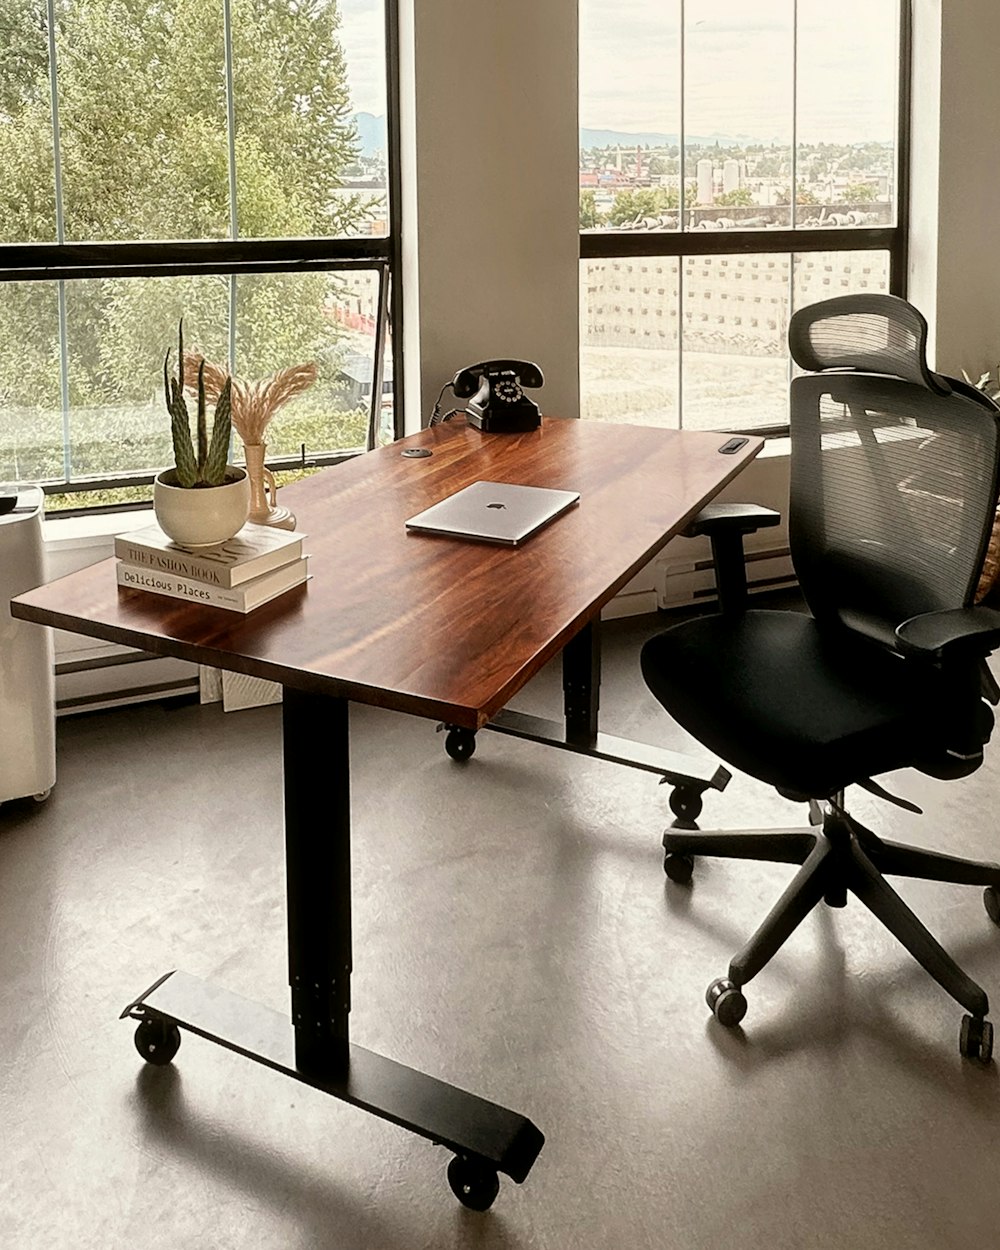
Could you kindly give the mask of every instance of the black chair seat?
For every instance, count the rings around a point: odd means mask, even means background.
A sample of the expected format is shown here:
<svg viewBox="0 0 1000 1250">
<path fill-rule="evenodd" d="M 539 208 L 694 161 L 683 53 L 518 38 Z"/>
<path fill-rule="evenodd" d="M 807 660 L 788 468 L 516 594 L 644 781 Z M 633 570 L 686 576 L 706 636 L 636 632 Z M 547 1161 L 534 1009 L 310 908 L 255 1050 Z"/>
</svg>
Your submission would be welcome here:
<svg viewBox="0 0 1000 1250">
<path fill-rule="evenodd" d="M 695 618 L 652 637 L 641 650 L 642 673 L 650 690 L 686 730 L 729 764 L 794 796 L 824 799 L 858 780 L 913 764 L 916 758 L 934 753 L 937 730 L 949 719 L 941 714 L 946 693 L 937 669 L 907 663 L 884 647 L 843 631 L 823 631 L 812 617 L 798 612 L 754 610 L 740 614 Z"/>
</svg>

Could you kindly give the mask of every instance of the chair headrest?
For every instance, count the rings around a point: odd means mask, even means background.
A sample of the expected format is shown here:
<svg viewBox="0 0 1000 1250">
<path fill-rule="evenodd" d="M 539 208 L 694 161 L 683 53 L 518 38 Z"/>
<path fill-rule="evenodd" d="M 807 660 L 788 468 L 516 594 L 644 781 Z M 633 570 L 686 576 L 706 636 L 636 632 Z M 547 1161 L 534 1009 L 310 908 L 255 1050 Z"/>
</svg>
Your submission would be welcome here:
<svg viewBox="0 0 1000 1250">
<path fill-rule="evenodd" d="M 926 360 L 927 323 L 919 311 L 900 297 L 876 293 L 861 293 L 838 297 L 801 308 L 790 318 L 788 334 L 791 356 L 801 368 L 813 372 L 835 369 L 849 369 L 895 376 L 942 395 L 953 392 L 948 379 L 929 370 Z"/>
</svg>

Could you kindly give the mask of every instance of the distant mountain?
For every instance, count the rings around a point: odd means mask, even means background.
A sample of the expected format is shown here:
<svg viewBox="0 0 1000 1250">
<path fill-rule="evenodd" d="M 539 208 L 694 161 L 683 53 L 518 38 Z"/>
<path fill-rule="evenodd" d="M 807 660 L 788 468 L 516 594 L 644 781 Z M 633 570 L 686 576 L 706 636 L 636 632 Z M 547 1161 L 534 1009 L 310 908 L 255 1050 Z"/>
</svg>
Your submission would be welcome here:
<svg viewBox="0 0 1000 1250">
<path fill-rule="evenodd" d="M 386 120 L 384 115 L 373 115 L 366 112 L 355 114 L 354 118 L 360 141 L 360 155 L 368 157 L 374 156 L 379 151 L 386 152 Z"/>
<path fill-rule="evenodd" d="M 668 134 L 656 132 L 626 132 L 611 130 L 581 128 L 579 146 L 583 149 L 617 146 L 633 149 L 637 146 L 662 147 L 679 144 L 678 134 Z M 762 142 L 745 135 L 731 136 L 716 134 L 709 136 L 686 135 L 687 146 L 710 146 L 717 143 L 721 146 L 743 145 L 749 142 Z"/>
<path fill-rule="evenodd" d="M 679 144 L 679 135 L 659 132 L 629 132 L 603 129 L 581 128 L 579 134 L 580 149 L 615 147 L 620 146 L 624 149 L 633 149 L 637 146 L 662 147 Z M 360 155 L 370 157 L 386 150 L 386 120 L 384 116 L 363 112 L 354 115 L 360 142 Z M 745 135 L 727 135 L 717 133 L 709 136 L 686 135 L 687 147 L 709 147 L 718 143 L 720 147 L 741 146 L 751 143 L 768 143 L 773 141 Z M 782 146 L 787 146 L 787 141 L 772 140 Z"/>
</svg>

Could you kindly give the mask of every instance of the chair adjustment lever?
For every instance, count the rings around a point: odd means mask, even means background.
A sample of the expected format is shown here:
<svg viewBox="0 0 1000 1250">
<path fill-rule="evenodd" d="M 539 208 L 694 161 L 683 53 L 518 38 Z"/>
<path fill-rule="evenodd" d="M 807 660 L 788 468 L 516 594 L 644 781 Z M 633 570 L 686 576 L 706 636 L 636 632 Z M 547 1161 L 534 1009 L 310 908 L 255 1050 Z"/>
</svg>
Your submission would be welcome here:
<svg viewBox="0 0 1000 1250">
<path fill-rule="evenodd" d="M 917 814 L 923 814 L 922 809 L 910 801 L 893 795 L 878 783 L 870 778 L 856 782 L 859 786 L 877 797 L 884 799 L 904 809 Z"/>
</svg>

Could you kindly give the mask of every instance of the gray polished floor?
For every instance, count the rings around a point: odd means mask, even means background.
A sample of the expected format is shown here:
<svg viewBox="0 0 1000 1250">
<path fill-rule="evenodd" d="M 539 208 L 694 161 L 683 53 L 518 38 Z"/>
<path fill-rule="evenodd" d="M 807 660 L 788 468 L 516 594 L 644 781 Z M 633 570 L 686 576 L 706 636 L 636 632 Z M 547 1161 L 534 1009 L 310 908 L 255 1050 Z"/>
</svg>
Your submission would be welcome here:
<svg viewBox="0 0 1000 1250">
<path fill-rule="evenodd" d="M 666 789 L 648 775 L 485 733 L 467 766 L 449 761 L 431 723 L 370 709 L 352 709 L 355 951 L 352 1027 L 355 1040 L 530 1115 L 548 1138 L 524 1186 L 507 1181 L 487 1214 L 462 1209 L 445 1184 L 446 1151 L 188 1034 L 171 1068 L 141 1062 L 120 1009 L 165 970 L 180 966 L 284 1012 L 286 992 L 278 708 L 226 715 L 218 708 L 146 706 L 59 722 L 59 783 L 47 804 L 7 804 L 0 824 L 0 1246 L 50 1250 L 130 1247 L 397 1250 L 449 1247 L 541 1248 L 963 1248 L 998 1244 L 996 1191 L 1000 1165 L 1000 1088 L 996 1069 L 961 1060 L 957 1046 L 960 1012 L 859 905 L 815 912 L 750 988 L 744 1029 L 728 1033 L 710 1019 L 702 995 L 789 879 L 789 867 L 702 861 L 690 890 L 665 884 L 658 838 L 669 818 Z M 997 750 L 979 774 L 953 784 L 902 773 L 888 784 L 926 808 L 922 819 L 858 793 L 852 809 L 890 835 L 983 858 L 997 857 Z M 905 882 L 900 891 L 995 998 L 1000 994 L 1000 939 L 975 889 Z M 638 679 L 635 652 L 649 621 L 607 626 L 602 722 L 610 731 L 681 743 Z M 705 805 L 705 828 L 800 823 L 805 811 L 738 777 Z M 545 672 L 524 693 L 518 706 L 556 713 L 559 673 Z"/>
</svg>

